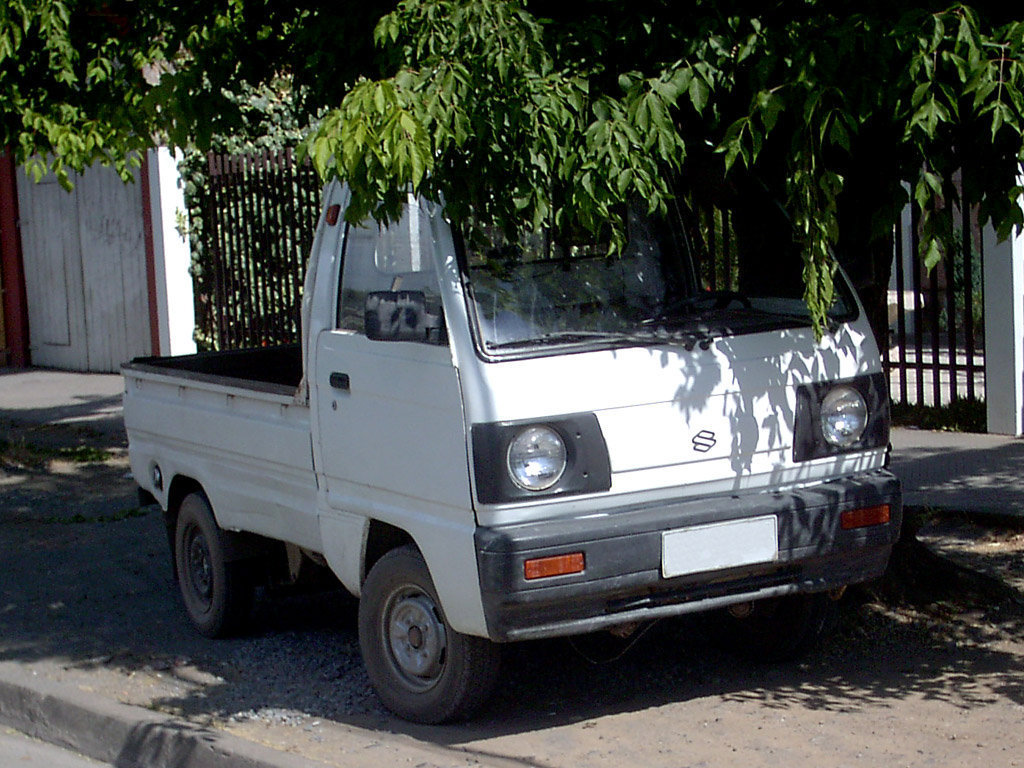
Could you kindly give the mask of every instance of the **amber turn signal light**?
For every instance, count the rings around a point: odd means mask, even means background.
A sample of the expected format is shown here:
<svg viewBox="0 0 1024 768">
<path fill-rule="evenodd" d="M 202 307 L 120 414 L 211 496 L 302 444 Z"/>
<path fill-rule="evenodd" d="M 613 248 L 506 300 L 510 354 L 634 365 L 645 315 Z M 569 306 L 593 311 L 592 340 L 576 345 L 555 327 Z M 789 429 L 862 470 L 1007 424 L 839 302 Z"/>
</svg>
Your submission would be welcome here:
<svg viewBox="0 0 1024 768">
<path fill-rule="evenodd" d="M 569 574 L 579 573 L 584 570 L 585 562 L 584 554 L 581 552 L 526 560 L 524 564 L 524 579 L 531 580 Z"/>
<path fill-rule="evenodd" d="M 886 504 L 850 510 L 841 513 L 841 529 L 848 530 L 888 523 L 890 520 L 890 507 Z"/>
</svg>

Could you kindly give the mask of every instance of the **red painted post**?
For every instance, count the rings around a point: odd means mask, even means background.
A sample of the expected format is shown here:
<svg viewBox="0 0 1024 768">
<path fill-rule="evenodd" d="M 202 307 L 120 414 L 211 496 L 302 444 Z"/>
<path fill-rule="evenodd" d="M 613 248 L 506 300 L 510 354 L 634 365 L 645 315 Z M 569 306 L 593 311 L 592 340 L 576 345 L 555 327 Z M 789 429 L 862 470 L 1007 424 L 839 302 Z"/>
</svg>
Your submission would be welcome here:
<svg viewBox="0 0 1024 768">
<path fill-rule="evenodd" d="M 14 157 L 9 151 L 5 150 L 0 153 L 0 284 L 3 288 L 2 299 L 3 326 L 5 331 L 6 349 L 0 350 L 0 361 L 17 368 L 27 367 L 30 363 L 28 313 L 19 225 L 18 204 Z"/>
</svg>

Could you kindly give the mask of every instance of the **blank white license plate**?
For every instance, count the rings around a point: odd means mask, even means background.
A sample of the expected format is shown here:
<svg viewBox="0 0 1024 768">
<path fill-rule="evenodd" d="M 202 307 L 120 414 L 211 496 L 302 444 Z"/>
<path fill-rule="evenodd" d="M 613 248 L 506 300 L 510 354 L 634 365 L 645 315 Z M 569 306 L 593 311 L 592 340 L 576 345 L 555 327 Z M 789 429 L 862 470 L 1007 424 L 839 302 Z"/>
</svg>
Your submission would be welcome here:
<svg viewBox="0 0 1024 768">
<path fill-rule="evenodd" d="M 662 573 L 665 578 L 747 565 L 774 561 L 778 555 L 777 532 L 777 518 L 773 515 L 761 517 L 710 524 L 669 531 L 663 533 L 662 552 Z"/>
</svg>

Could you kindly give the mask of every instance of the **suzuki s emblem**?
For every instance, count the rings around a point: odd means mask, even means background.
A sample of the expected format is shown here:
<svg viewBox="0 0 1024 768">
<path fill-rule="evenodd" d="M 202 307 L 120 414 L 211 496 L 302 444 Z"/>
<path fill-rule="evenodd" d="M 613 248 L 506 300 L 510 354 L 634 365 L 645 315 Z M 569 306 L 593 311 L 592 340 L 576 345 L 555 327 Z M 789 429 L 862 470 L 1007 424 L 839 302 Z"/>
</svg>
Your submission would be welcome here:
<svg viewBox="0 0 1024 768">
<path fill-rule="evenodd" d="M 705 453 L 711 450 L 711 448 L 717 443 L 714 432 L 707 430 L 701 430 L 692 438 L 692 442 L 694 450 L 701 453 Z"/>
</svg>

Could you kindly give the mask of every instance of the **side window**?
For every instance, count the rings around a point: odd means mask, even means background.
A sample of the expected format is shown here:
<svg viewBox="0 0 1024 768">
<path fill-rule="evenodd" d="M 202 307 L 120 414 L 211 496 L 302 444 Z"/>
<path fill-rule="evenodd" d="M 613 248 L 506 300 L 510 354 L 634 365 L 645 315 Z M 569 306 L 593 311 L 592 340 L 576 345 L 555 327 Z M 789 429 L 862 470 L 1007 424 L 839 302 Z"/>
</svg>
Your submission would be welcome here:
<svg viewBox="0 0 1024 768">
<path fill-rule="evenodd" d="M 400 219 L 383 228 L 372 222 L 359 226 L 349 226 L 346 233 L 337 320 L 337 328 L 363 334 L 372 339 L 387 341 L 414 341 L 437 344 L 447 343 L 437 277 L 431 253 L 433 241 L 428 217 L 413 201 L 404 208 Z"/>
</svg>

